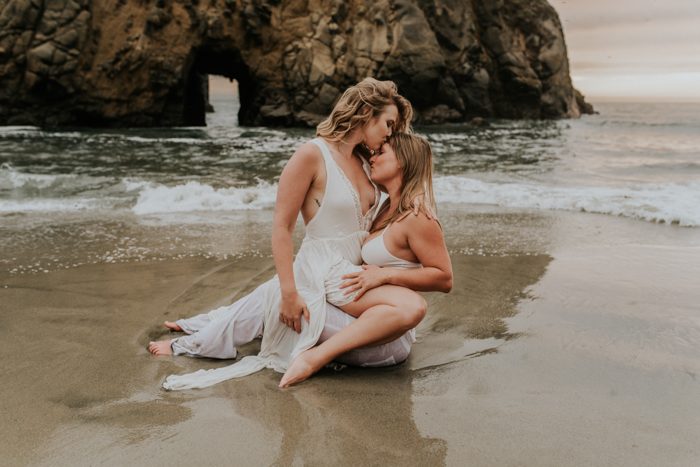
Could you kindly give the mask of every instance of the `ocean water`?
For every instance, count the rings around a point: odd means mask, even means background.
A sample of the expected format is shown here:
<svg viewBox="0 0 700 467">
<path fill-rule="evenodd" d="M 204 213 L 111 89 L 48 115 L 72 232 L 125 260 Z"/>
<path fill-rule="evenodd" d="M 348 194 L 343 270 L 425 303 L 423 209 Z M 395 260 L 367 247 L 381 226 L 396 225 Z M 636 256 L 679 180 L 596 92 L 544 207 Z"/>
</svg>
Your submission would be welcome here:
<svg viewBox="0 0 700 467">
<path fill-rule="evenodd" d="M 224 99 L 214 102 L 217 112 L 209 114 L 207 128 L 119 129 L 50 129 L 31 127 L 0 127 L 0 259 L 12 274 L 71 267 L 88 262 L 133 260 L 199 255 L 267 254 L 277 179 L 285 163 L 298 145 L 314 136 L 311 129 L 239 128 L 236 121 L 237 101 Z M 626 217 L 640 222 L 666 224 L 666 228 L 700 228 L 700 104 L 652 104 L 608 103 L 595 106 L 600 113 L 575 120 L 549 121 L 492 121 L 488 126 L 448 125 L 415 128 L 431 141 L 435 155 L 435 188 L 439 207 L 448 211 L 504 209 L 533 213 L 571 211 Z"/>
</svg>

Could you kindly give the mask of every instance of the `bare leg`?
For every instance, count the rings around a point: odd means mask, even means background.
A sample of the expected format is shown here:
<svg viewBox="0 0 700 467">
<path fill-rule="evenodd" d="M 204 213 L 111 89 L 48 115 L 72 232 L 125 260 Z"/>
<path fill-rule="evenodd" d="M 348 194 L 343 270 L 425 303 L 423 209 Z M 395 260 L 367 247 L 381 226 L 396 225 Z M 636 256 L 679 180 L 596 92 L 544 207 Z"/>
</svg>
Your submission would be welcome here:
<svg viewBox="0 0 700 467">
<path fill-rule="evenodd" d="M 358 319 L 366 310 L 378 305 L 389 305 L 395 307 L 411 309 L 419 305 L 423 300 L 421 296 L 412 290 L 402 287 L 391 285 L 384 285 L 368 291 L 356 301 L 352 301 L 344 305 L 337 305 L 342 311 Z"/>
<path fill-rule="evenodd" d="M 384 367 L 398 364 L 406 360 L 410 354 L 411 348 L 415 340 L 415 329 L 411 329 L 390 342 L 374 344 L 349 351 L 335 358 L 334 361 L 360 367 Z M 357 319 L 344 312 L 328 302 L 326 308 L 326 319 L 323 330 L 316 344 L 320 344 L 328 340 Z"/>
<path fill-rule="evenodd" d="M 383 286 L 370 291 L 358 301 L 351 304 L 350 309 L 355 312 L 364 304 L 370 304 L 370 308 L 360 314 L 358 319 L 340 332 L 321 344 L 300 354 L 291 364 L 280 382 L 280 387 L 287 387 L 306 379 L 336 357 L 351 350 L 370 345 L 390 342 L 418 324 L 426 313 L 426 303 L 422 297 L 409 289 L 393 286 Z M 380 296 L 383 304 L 376 304 Z"/>
</svg>

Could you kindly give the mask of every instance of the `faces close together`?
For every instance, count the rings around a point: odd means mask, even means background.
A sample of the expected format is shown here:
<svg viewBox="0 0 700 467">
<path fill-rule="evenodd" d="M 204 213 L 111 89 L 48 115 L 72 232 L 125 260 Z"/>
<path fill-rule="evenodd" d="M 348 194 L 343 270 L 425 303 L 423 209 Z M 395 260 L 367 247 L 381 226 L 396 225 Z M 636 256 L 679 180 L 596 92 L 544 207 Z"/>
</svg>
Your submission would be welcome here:
<svg viewBox="0 0 700 467">
<path fill-rule="evenodd" d="M 391 135 L 394 130 L 396 122 L 399 117 L 398 108 L 394 105 L 387 105 L 380 114 L 370 120 L 363 128 L 364 138 L 364 142 L 367 147 L 373 150 L 377 151 L 382 145 Z"/>
<path fill-rule="evenodd" d="M 381 147 L 370 159 L 370 171 L 371 179 L 376 183 L 380 185 L 386 184 L 389 181 L 402 176 L 402 171 L 399 162 L 394 150 L 390 144 L 384 143 Z"/>
</svg>

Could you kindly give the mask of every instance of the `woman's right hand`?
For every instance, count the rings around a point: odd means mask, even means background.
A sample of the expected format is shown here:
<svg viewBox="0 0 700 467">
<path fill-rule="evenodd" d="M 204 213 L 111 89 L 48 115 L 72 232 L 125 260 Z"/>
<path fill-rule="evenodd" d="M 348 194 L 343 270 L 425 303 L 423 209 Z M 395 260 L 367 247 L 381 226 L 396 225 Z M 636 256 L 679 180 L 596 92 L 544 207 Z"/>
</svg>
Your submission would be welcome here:
<svg viewBox="0 0 700 467">
<path fill-rule="evenodd" d="M 390 272 L 390 268 L 385 268 L 374 265 L 362 265 L 362 271 L 346 274 L 340 277 L 346 281 L 340 284 L 340 289 L 347 289 L 343 292 L 346 296 L 354 292 L 357 292 L 353 301 L 359 300 L 367 291 L 387 283 Z"/>
<path fill-rule="evenodd" d="M 301 316 L 303 315 L 307 322 L 310 320 L 310 316 L 309 311 L 302 297 L 297 293 L 295 292 L 291 294 L 283 294 L 281 302 L 279 318 L 282 323 L 293 329 L 299 334 L 301 331 Z"/>
</svg>

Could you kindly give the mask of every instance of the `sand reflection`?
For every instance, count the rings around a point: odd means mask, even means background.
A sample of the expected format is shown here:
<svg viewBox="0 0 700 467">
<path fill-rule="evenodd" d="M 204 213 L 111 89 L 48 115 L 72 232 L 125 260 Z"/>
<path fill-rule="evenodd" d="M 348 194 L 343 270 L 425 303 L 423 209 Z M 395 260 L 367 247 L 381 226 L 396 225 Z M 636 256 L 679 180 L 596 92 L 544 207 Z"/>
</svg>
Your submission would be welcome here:
<svg viewBox="0 0 700 467">
<path fill-rule="evenodd" d="M 450 294 L 429 294 L 429 313 L 418 329 L 418 341 L 414 347 L 409 363 L 411 368 L 419 369 L 452 362 L 467 357 L 493 351 L 498 345 L 516 336 L 508 330 L 505 319 L 517 314 L 517 304 L 524 299 L 530 299 L 528 289 L 542 277 L 552 258 L 544 253 L 539 255 L 481 256 L 453 255 L 455 286 Z"/>
<path fill-rule="evenodd" d="M 281 434 L 280 438 L 274 437 L 269 449 L 276 454 L 274 465 L 291 465 L 299 463 L 303 465 L 344 465 L 352 458 L 354 465 L 444 465 L 447 447 L 443 440 L 422 436 L 413 420 L 413 391 L 412 372 L 404 367 L 385 370 L 369 370 L 347 369 L 337 374 L 331 370 L 324 370 L 311 381 L 285 391 L 275 390 L 274 384 L 278 379 L 278 374 L 266 379 L 261 389 L 261 378 L 245 379 L 224 384 L 234 411 L 254 424 L 262 424 L 268 431 Z"/>
</svg>

